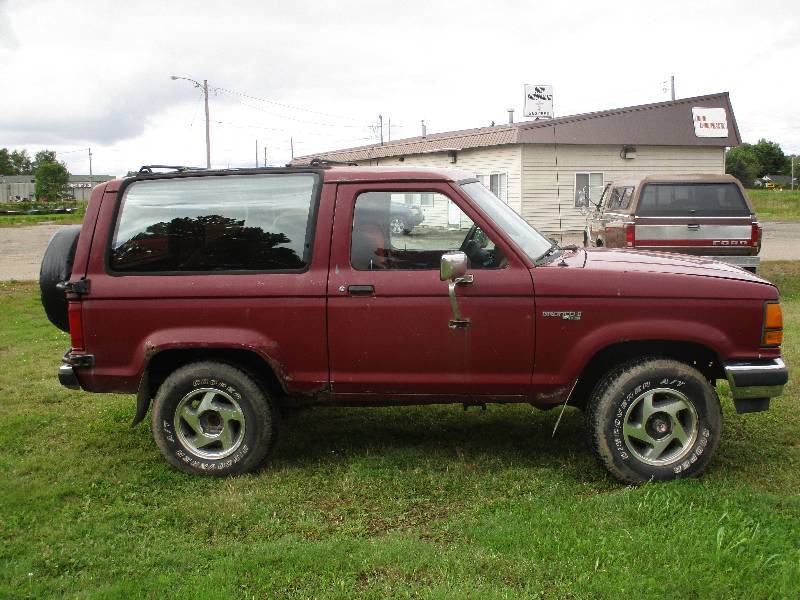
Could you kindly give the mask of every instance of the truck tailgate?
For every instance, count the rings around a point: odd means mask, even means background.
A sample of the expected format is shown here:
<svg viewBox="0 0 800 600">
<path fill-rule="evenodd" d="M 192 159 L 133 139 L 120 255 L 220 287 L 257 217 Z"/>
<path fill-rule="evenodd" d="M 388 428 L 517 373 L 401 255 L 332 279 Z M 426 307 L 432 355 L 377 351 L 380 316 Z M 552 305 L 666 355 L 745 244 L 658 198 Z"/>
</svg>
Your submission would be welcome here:
<svg viewBox="0 0 800 600">
<path fill-rule="evenodd" d="M 759 252 L 760 238 L 758 224 L 750 217 L 638 217 L 634 218 L 635 228 L 635 247 L 641 249 L 679 252 L 688 254 L 717 255 L 751 255 Z"/>
</svg>

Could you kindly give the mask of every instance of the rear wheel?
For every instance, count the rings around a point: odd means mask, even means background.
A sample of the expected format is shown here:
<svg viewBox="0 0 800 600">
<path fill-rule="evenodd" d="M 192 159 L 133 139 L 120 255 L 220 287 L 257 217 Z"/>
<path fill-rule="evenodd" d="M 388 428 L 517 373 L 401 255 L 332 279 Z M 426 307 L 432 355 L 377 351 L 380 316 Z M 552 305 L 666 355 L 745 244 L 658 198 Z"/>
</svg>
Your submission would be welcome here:
<svg viewBox="0 0 800 600">
<path fill-rule="evenodd" d="M 277 431 L 278 414 L 271 400 L 262 388 L 247 374 L 231 365 L 214 362 L 198 362 L 176 369 L 161 385 L 154 401 L 152 416 L 152 428 L 155 441 L 167 460 L 178 469 L 187 473 L 220 476 L 238 474 L 254 470 L 261 464 L 273 446 Z"/>
<path fill-rule="evenodd" d="M 650 480 L 668 480 L 697 474 L 707 465 L 718 444 L 722 425 L 719 401 L 714 389 L 699 371 L 688 365 L 674 360 L 649 358 L 628 363 L 606 376 L 594 390 L 587 410 L 587 424 L 595 452 L 601 464 L 616 478 L 628 483 L 639 483 Z"/>
</svg>

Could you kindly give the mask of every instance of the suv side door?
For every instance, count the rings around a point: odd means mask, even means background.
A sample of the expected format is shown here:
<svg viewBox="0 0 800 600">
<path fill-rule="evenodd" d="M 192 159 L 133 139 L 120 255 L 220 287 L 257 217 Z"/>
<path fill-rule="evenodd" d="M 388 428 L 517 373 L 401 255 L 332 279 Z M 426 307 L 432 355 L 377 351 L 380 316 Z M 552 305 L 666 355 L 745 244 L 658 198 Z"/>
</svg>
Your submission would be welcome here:
<svg viewBox="0 0 800 600">
<path fill-rule="evenodd" d="M 339 184 L 336 200 L 328 291 L 328 340 L 332 391 L 339 399 L 365 401 L 407 396 L 409 401 L 458 399 L 484 395 L 499 399 L 525 399 L 530 385 L 534 353 L 533 284 L 529 270 L 498 232 L 471 206 L 456 187 L 444 182 L 420 183 L 371 183 Z M 452 229 L 449 200 L 462 212 L 461 228 L 472 222 L 488 236 L 486 244 L 495 244 L 493 255 L 501 268 L 470 268 L 475 280 L 471 284 L 457 286 L 457 297 L 462 316 L 471 320 L 467 328 L 450 328 L 453 316 L 446 282 L 439 281 L 439 267 L 442 251 L 459 250 L 458 243 L 474 229 Z M 427 210 L 424 225 L 407 236 L 387 237 L 388 226 L 385 218 L 371 219 L 366 198 L 371 193 L 380 209 L 380 194 L 435 194 L 434 206 Z M 437 220 L 442 223 L 440 237 L 449 237 L 451 243 L 423 241 L 426 231 L 432 231 Z M 379 247 L 364 252 L 364 244 Z M 416 244 L 424 249 L 409 251 Z"/>
</svg>

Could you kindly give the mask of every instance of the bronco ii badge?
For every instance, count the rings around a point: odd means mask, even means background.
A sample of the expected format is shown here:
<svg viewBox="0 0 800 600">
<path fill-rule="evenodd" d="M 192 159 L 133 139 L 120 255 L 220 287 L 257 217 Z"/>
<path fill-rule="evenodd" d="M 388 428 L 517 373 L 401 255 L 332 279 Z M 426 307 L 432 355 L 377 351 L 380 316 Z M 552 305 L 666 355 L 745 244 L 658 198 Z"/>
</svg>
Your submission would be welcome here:
<svg viewBox="0 0 800 600">
<path fill-rule="evenodd" d="M 548 317 L 559 317 L 565 320 L 581 320 L 582 315 L 582 311 L 543 311 L 541 316 Z"/>
</svg>

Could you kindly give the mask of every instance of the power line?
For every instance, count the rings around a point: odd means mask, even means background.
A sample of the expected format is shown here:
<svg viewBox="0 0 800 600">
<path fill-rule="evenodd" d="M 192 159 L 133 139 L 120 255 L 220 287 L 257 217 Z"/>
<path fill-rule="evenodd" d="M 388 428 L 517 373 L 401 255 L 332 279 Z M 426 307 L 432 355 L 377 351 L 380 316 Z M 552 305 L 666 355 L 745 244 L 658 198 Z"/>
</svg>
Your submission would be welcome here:
<svg viewBox="0 0 800 600">
<path fill-rule="evenodd" d="M 231 95 L 239 96 L 253 100 L 264 102 L 278 106 L 295 110 L 307 112 L 324 116 L 348 120 L 361 123 L 367 123 L 361 119 L 319 111 L 313 110 L 268 99 L 255 96 L 224 88 L 214 88 L 215 90 Z"/>
</svg>

